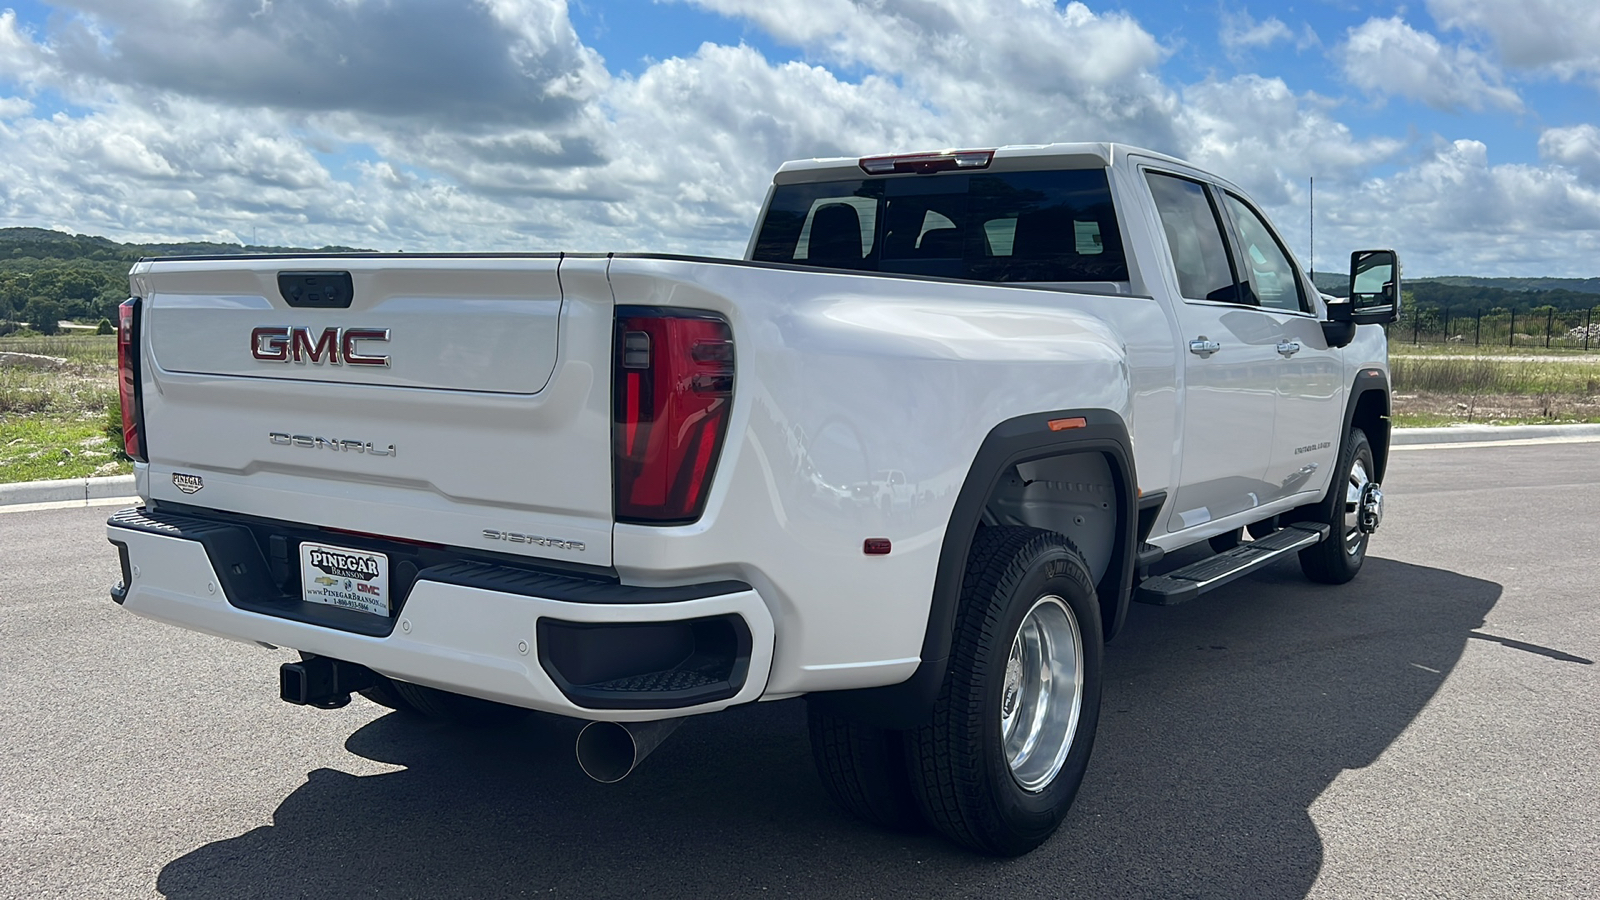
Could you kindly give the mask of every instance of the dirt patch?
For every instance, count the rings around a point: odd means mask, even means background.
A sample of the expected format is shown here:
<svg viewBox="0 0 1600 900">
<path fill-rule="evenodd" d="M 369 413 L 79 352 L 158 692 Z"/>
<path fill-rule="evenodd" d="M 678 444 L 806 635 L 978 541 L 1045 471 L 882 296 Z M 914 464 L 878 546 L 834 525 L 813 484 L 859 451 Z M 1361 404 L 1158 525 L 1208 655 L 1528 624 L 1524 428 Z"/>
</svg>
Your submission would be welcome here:
<svg viewBox="0 0 1600 900">
<path fill-rule="evenodd" d="M 1447 424 L 1455 422 L 1490 424 L 1521 424 L 1531 422 L 1571 422 L 1600 421 L 1600 396 L 1430 393 L 1407 394 L 1397 393 L 1393 399 L 1393 411 L 1398 424 Z"/>
</svg>

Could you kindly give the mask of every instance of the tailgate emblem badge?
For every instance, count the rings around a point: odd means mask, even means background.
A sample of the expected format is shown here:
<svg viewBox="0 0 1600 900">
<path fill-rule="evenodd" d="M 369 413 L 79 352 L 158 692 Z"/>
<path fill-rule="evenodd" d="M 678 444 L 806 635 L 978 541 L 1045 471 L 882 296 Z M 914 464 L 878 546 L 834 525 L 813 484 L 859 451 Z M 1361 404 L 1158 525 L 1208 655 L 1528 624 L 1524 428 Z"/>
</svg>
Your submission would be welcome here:
<svg viewBox="0 0 1600 900">
<path fill-rule="evenodd" d="M 389 329 L 327 327 L 314 336 L 310 326 L 264 327 L 253 328 L 250 338 L 251 352 L 255 359 L 263 361 L 304 363 L 361 366 L 390 366 L 390 355 L 373 355 L 360 352 L 358 344 L 364 342 L 389 342 Z"/>
<path fill-rule="evenodd" d="M 175 487 L 184 494 L 194 494 L 203 488 L 203 480 L 201 476 L 174 472 L 172 476 L 172 481 Z"/>
<path fill-rule="evenodd" d="M 482 529 L 482 536 L 486 539 L 528 544 L 544 547 L 564 550 L 585 551 L 587 545 L 583 542 L 516 532 L 501 531 L 494 529 Z"/>
<path fill-rule="evenodd" d="M 368 455 L 394 457 L 397 449 L 393 443 L 384 448 L 371 442 L 336 438 L 330 439 L 318 436 L 277 432 L 269 432 L 269 442 L 274 445 L 300 447 L 314 449 L 324 448 L 342 452 L 354 452 Z"/>
</svg>

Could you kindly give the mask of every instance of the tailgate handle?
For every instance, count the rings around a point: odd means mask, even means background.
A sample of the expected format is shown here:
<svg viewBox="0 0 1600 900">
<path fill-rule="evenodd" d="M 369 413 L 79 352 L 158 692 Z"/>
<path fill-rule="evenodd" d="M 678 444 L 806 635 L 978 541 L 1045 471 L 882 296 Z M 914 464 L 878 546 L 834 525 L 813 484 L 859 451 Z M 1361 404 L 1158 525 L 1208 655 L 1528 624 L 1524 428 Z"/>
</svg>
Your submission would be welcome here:
<svg viewBox="0 0 1600 900">
<path fill-rule="evenodd" d="M 350 308 L 353 298 L 353 283 L 348 271 L 287 271 L 278 273 L 278 284 L 281 296 L 291 308 Z"/>
</svg>

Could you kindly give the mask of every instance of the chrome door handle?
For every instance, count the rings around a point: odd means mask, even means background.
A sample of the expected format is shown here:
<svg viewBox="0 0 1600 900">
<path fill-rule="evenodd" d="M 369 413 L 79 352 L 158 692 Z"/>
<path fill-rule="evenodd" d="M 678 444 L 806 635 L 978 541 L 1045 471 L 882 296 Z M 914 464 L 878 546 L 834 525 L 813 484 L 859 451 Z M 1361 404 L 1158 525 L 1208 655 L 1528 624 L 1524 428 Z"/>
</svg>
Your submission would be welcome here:
<svg viewBox="0 0 1600 900">
<path fill-rule="evenodd" d="M 1189 342 L 1189 348 L 1190 352 L 1205 358 L 1221 349 L 1221 345 L 1217 342 L 1213 341 L 1202 336 Z"/>
<path fill-rule="evenodd" d="M 1290 340 L 1288 341 L 1283 341 L 1277 344 L 1277 352 L 1285 357 L 1290 357 L 1302 349 L 1303 345 L 1298 341 Z"/>
</svg>

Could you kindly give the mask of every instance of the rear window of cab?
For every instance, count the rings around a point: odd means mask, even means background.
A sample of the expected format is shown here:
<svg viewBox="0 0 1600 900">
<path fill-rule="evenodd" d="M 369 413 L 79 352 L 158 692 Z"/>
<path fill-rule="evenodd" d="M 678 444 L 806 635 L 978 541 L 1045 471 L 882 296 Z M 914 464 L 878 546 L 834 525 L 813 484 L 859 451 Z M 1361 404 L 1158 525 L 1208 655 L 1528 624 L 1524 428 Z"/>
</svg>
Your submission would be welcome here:
<svg viewBox="0 0 1600 900">
<path fill-rule="evenodd" d="M 753 256 L 754 260 L 855 270 L 927 275 L 996 282 L 1127 282 L 1128 269 L 1105 169 L 1000 173 L 949 173 L 778 185 L 760 228 Z"/>
</svg>

